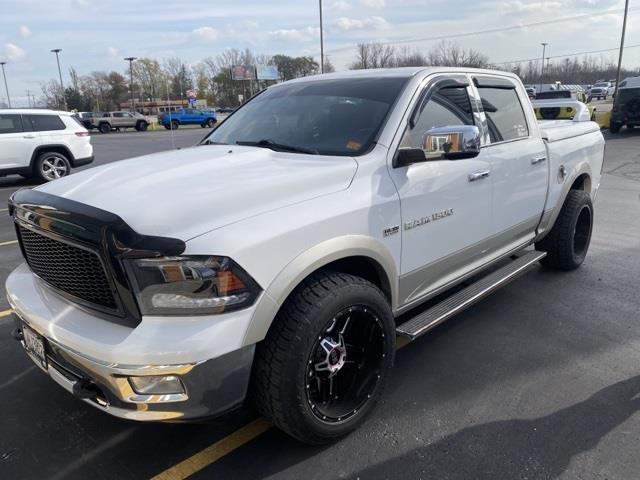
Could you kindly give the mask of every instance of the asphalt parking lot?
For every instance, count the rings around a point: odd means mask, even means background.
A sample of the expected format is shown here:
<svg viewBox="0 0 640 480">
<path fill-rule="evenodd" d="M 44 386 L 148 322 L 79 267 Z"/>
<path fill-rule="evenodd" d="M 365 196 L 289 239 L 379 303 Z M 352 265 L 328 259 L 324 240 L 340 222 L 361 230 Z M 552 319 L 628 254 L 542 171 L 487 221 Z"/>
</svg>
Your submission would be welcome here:
<svg viewBox="0 0 640 480">
<path fill-rule="evenodd" d="M 0 479 L 47 478 L 140 479 L 159 475 L 162 479 L 189 478 L 368 479 L 548 479 L 636 479 L 640 470 L 640 331 L 638 283 L 640 268 L 640 131 L 623 130 L 618 136 L 608 136 L 604 174 L 596 205 L 595 227 L 588 259 L 578 271 L 561 274 L 538 268 L 399 352 L 392 380 L 378 409 L 360 430 L 332 446 L 310 447 L 297 443 L 259 419 L 248 407 L 209 424 L 136 424 L 110 417 L 68 394 L 34 366 L 11 336 L 10 316 L 0 316 Z M 93 135 L 97 165 L 173 147 L 169 131 Z M 10 193 L 29 184 L 19 177 L 0 178 L 0 281 L 22 261 L 11 223 L 4 209 Z M 176 147 L 192 146 L 207 132 L 199 129 L 176 130 L 174 140 Z M 9 308 L 2 294 L 0 312 Z"/>
</svg>

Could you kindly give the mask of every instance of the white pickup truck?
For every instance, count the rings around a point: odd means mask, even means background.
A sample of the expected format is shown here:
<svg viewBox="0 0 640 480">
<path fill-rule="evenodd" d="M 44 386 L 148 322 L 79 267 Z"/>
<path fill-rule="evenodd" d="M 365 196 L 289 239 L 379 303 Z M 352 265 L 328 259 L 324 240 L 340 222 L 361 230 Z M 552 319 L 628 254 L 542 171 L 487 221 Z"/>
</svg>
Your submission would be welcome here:
<svg viewBox="0 0 640 480">
<path fill-rule="evenodd" d="M 294 80 L 267 88 L 232 114 L 194 148 L 155 154 L 94 168 L 12 196 L 10 210 L 26 262 L 9 275 L 5 288 L 17 322 L 14 334 L 35 362 L 60 385 L 95 407 L 122 418 L 145 421 L 182 421 L 221 414 L 252 398 L 263 414 L 292 436 L 309 443 L 325 443 L 354 430 L 373 409 L 392 370 L 397 339 L 411 341 L 538 263 L 560 270 L 574 269 L 583 262 L 590 242 L 594 202 L 603 166 L 604 139 L 584 107 L 571 120 L 538 122 L 521 81 L 512 74 L 496 71 L 429 67 L 336 73 Z"/>
</svg>

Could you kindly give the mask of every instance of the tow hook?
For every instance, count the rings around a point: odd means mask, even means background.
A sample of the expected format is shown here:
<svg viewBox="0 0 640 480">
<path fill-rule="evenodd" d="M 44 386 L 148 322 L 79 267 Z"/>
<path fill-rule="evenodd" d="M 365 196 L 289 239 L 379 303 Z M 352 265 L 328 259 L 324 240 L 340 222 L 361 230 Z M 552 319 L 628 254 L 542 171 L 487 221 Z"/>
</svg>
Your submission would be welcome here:
<svg viewBox="0 0 640 480">
<path fill-rule="evenodd" d="M 21 341 L 24 339 L 22 330 L 18 328 L 15 328 L 11 333 L 12 337 L 17 341 Z"/>
<path fill-rule="evenodd" d="M 84 379 L 80 379 L 74 384 L 72 389 L 75 396 L 81 399 L 86 399 L 91 400 L 97 403 L 101 406 L 105 407 L 109 404 L 104 398 L 101 390 L 96 384 L 89 380 Z"/>
</svg>

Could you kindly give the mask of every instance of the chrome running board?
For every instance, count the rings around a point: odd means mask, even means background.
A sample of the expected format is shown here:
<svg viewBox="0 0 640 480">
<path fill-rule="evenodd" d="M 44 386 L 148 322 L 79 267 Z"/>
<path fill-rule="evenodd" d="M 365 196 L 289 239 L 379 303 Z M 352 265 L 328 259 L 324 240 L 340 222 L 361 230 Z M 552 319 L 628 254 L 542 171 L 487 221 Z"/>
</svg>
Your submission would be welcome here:
<svg viewBox="0 0 640 480">
<path fill-rule="evenodd" d="M 396 330 L 397 336 L 402 337 L 411 341 L 426 333 L 433 328 L 474 304 L 493 292 L 509 283 L 528 271 L 534 264 L 546 256 L 546 252 L 530 251 L 512 261 L 503 267 L 482 278 L 430 308 L 398 326 Z"/>
</svg>

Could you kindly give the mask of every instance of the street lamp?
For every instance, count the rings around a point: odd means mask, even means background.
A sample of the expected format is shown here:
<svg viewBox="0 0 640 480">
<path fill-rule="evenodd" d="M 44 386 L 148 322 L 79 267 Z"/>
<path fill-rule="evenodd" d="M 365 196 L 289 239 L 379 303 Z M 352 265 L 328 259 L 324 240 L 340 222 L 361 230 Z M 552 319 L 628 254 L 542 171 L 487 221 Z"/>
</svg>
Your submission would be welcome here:
<svg viewBox="0 0 640 480">
<path fill-rule="evenodd" d="M 625 0 L 625 8 L 623 22 L 620 47 L 618 63 L 616 78 L 616 84 L 614 94 L 614 98 L 617 96 L 618 88 L 620 81 L 621 70 L 623 53 L 625 37 L 627 20 L 628 12 L 629 0 Z"/>
<path fill-rule="evenodd" d="M 321 73 L 324 73 L 324 56 L 323 33 L 323 21 L 322 4 L 322 0 L 319 0 L 319 9 L 320 31 L 320 57 L 321 62 L 320 63 L 320 67 Z"/>
<path fill-rule="evenodd" d="M 540 84 L 540 91 L 542 91 L 542 85 L 544 73 L 544 62 L 545 58 L 546 46 L 549 44 L 544 42 L 540 44 L 543 46 L 542 59 L 541 71 Z"/>
<path fill-rule="evenodd" d="M 59 77 L 61 88 L 62 99 L 64 106 L 64 110 L 67 110 L 67 107 L 65 94 L 61 71 L 59 59 L 59 52 L 63 51 L 61 49 L 52 49 L 51 52 L 55 53 L 59 75 Z"/>
<path fill-rule="evenodd" d="M 131 103 L 131 111 L 135 111 L 134 97 L 133 84 L 133 74 L 132 65 L 133 61 L 137 59 L 137 57 L 128 57 L 124 58 L 124 60 L 129 62 L 130 74 L 130 81 Z"/>
<path fill-rule="evenodd" d="M 6 93 L 7 97 L 8 107 L 11 108 L 11 103 L 9 95 L 8 86 L 6 78 L 5 69 L 4 67 L 6 63 L 7 62 L 4 61 L 0 62 L 0 64 L 1 68 L 2 66 L 2 71 L 5 85 Z"/>
</svg>

